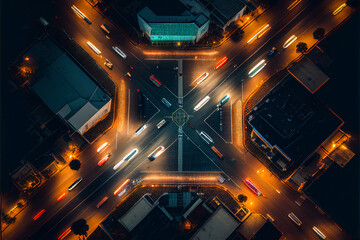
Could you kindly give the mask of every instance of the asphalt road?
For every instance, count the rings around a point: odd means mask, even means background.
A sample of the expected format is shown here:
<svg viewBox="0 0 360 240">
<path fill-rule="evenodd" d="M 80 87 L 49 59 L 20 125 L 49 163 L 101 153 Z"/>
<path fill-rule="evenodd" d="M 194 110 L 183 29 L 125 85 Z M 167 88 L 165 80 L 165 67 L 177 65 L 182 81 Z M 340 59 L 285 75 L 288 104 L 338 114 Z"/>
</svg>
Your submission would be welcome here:
<svg viewBox="0 0 360 240">
<path fill-rule="evenodd" d="M 77 219 L 84 218 L 89 222 L 91 232 L 122 198 L 113 195 L 114 190 L 126 179 L 134 179 L 141 172 L 161 171 L 166 159 L 160 157 L 153 162 L 148 161 L 147 156 L 160 145 L 168 148 L 177 142 L 177 126 L 173 123 L 169 123 L 159 130 L 154 126 L 164 117 L 168 119 L 178 107 L 176 94 L 167 87 L 167 79 L 159 79 L 164 85 L 157 89 L 148 79 L 150 75 L 157 71 L 156 66 L 148 61 L 149 56 L 143 54 L 142 50 L 133 46 L 124 35 L 93 9 L 86 1 L 70 1 L 56 3 L 59 7 L 58 19 L 53 25 L 66 31 L 70 37 L 78 42 L 102 67 L 106 57 L 114 64 L 114 69 L 110 70 L 104 67 L 117 86 L 122 79 L 129 81 L 144 93 L 159 111 L 147 123 L 148 127 L 140 136 L 135 136 L 135 130 L 142 124 L 137 121 L 130 121 L 130 135 L 122 135 L 113 128 L 81 155 L 82 168 L 77 172 L 66 169 L 51 179 L 46 184 L 29 203 L 28 207 L 18 216 L 17 221 L 4 232 L 4 239 L 49 239 L 55 239 Z M 183 126 L 184 136 L 189 138 L 212 164 L 232 178 L 233 183 L 230 188 L 235 192 L 243 192 L 249 196 L 249 208 L 264 215 L 268 213 L 275 219 L 275 225 L 283 232 L 287 239 L 317 239 L 311 227 L 316 226 L 330 239 L 346 239 L 346 236 L 327 215 L 321 214 L 313 203 L 306 201 L 300 207 L 294 202 L 300 198 L 299 194 L 290 189 L 275 177 L 249 153 L 243 154 L 232 145 L 223 141 L 204 121 L 216 108 L 216 104 L 225 94 L 230 93 L 232 101 L 243 100 L 264 80 L 286 66 L 299 55 L 295 53 L 295 43 L 286 49 L 282 48 L 283 43 L 293 34 L 310 45 L 314 43 L 311 34 L 318 27 L 324 27 L 327 31 L 333 28 L 351 13 L 351 9 L 347 8 L 335 18 L 331 13 L 342 2 L 337 0 L 327 1 L 303 1 L 290 12 L 285 8 L 292 2 L 284 1 L 269 10 L 246 28 L 244 36 L 239 42 L 228 41 L 216 50 L 219 54 L 209 57 L 209 66 L 203 70 L 211 74 L 202 84 L 193 88 L 185 97 L 183 107 L 185 111 L 191 115 L 189 120 L 195 129 L 186 124 Z M 217 148 L 226 156 L 222 161 L 210 150 L 210 146 L 202 140 L 195 130 L 205 130 L 214 140 Z M 124 163 L 116 172 L 111 168 L 134 148 L 138 148 L 139 152 L 133 159 Z M 251 178 L 266 197 L 257 197 L 243 183 L 244 178 Z M 262 59 L 266 59 L 267 65 L 255 78 L 248 78 L 249 70 Z M 84 180 L 60 202 L 56 200 L 62 193 L 67 192 L 67 187 L 81 175 Z M 270 30 L 251 44 L 245 43 L 265 24 L 270 24 Z M 75 15 L 70 7 L 74 3 L 92 22 L 91 26 Z M 213 70 L 214 61 L 225 55 L 229 57 L 229 61 L 218 70 Z M 207 95 L 211 97 L 210 101 L 197 112 L 193 111 L 194 105 Z M 289 212 L 294 212 L 304 223 L 299 229 L 287 216 Z M 99 26 L 104 23 L 111 26 L 110 40 L 106 38 Z M 111 48 L 118 45 L 128 56 L 126 60 L 115 54 Z M 100 168 L 96 163 L 108 152 L 112 153 L 111 158 Z M 102 51 L 101 56 L 97 55 L 86 45 L 86 41 L 90 41 Z M 109 200 L 101 209 L 96 209 L 96 204 L 105 196 L 110 196 Z M 266 54 L 274 45 L 279 49 L 278 54 L 270 58 Z M 109 147 L 100 154 L 95 151 L 104 142 L 110 143 Z M 42 209 L 47 210 L 35 223 L 31 218 Z M 159 59 L 159 65 L 170 57 L 160 54 L 150 57 Z M 172 105 L 170 109 L 160 102 L 164 96 Z M 123 75 L 127 72 L 131 72 L 131 80 Z M 230 157 L 237 160 L 233 163 L 229 162 Z M 184 71 L 194 71 L 194 69 L 184 69 Z M 201 50 L 193 54 L 200 55 Z M 192 68 L 196 68 L 196 60 Z"/>
</svg>

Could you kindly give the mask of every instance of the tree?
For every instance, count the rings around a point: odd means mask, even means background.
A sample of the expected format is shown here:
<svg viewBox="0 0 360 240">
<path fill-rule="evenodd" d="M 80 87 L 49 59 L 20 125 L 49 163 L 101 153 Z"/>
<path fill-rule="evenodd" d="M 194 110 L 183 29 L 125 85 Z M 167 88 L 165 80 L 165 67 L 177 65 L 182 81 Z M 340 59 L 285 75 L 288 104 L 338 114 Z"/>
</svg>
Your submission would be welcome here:
<svg viewBox="0 0 360 240">
<path fill-rule="evenodd" d="M 235 30 L 231 36 L 231 39 L 235 42 L 239 41 L 242 36 L 244 33 L 244 31 L 242 29 L 238 28 L 239 29 Z"/>
<path fill-rule="evenodd" d="M 239 202 L 242 203 L 246 202 L 248 198 L 246 195 L 240 194 L 239 193 L 238 198 Z"/>
<path fill-rule="evenodd" d="M 87 232 L 89 229 L 89 225 L 88 225 L 86 220 L 84 219 L 80 219 L 72 223 L 71 227 L 71 231 L 76 235 L 79 235 L 79 237 L 87 237 Z"/>
<path fill-rule="evenodd" d="M 77 171 L 79 170 L 81 166 L 81 162 L 77 159 L 73 159 L 70 163 L 69 165 L 71 169 Z"/>
<path fill-rule="evenodd" d="M 317 28 L 313 33 L 314 40 L 315 39 L 319 40 L 323 38 L 324 38 L 325 34 L 325 29 L 323 28 Z"/>
<path fill-rule="evenodd" d="M 353 7 L 354 8 L 358 7 L 358 2 L 359 4 L 358 0 L 347 0 L 346 3 L 349 7 Z"/>
<path fill-rule="evenodd" d="M 307 44 L 303 42 L 299 42 L 296 46 L 296 52 L 299 53 L 305 53 L 308 49 Z"/>
</svg>

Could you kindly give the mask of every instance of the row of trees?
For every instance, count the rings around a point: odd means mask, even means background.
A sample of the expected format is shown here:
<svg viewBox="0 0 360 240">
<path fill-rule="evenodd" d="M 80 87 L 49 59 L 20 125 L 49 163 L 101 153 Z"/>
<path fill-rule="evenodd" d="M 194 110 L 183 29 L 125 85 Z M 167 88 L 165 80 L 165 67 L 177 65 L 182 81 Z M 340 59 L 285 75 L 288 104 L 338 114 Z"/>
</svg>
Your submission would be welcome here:
<svg viewBox="0 0 360 240">
<path fill-rule="evenodd" d="M 323 39 L 325 35 L 325 29 L 323 28 L 317 28 L 313 33 L 313 35 L 314 39 L 319 40 Z M 296 46 L 296 52 L 299 53 L 305 53 L 308 49 L 308 47 L 306 43 L 304 42 L 299 42 Z"/>
</svg>

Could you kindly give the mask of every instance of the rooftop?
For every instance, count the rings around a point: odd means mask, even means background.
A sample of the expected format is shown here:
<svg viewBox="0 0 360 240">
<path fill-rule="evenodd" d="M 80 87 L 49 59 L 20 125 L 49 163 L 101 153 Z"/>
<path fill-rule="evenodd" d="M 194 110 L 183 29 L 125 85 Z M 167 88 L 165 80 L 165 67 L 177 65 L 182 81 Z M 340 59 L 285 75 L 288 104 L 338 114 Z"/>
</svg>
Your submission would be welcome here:
<svg viewBox="0 0 360 240">
<path fill-rule="evenodd" d="M 329 80 L 329 77 L 316 66 L 311 60 L 306 57 L 304 57 L 298 62 L 293 64 L 288 70 L 297 80 L 301 83 L 312 93 L 316 92 L 321 86 Z"/>
<path fill-rule="evenodd" d="M 167 24 L 176 23 L 193 23 L 200 27 L 208 21 L 208 17 L 210 14 L 207 9 L 201 6 L 200 4 L 193 0 L 175 0 L 171 1 L 165 0 L 154 0 L 148 2 L 147 6 L 142 9 L 138 14 L 142 18 L 148 23 L 152 23 L 152 27 L 156 27 L 156 24 L 161 23 L 169 23 Z M 171 28 L 171 24 L 167 27 Z M 188 28 L 184 30 L 189 30 Z M 166 30 L 171 31 L 172 30 Z"/>
<path fill-rule="evenodd" d="M 220 205 L 216 210 L 198 230 L 191 238 L 193 240 L 221 240 L 225 239 L 232 234 L 232 232 L 239 226 L 240 222 L 236 217 L 225 208 Z"/>
<path fill-rule="evenodd" d="M 107 103 L 112 99 L 95 83 L 93 79 L 48 37 L 46 38 L 36 43 L 26 54 L 35 65 L 37 70 L 32 88 L 48 107 L 56 114 L 60 116 L 71 124 L 76 131 L 82 126 L 97 112 Z"/>
<path fill-rule="evenodd" d="M 118 220 L 129 232 L 133 230 L 151 211 L 154 207 L 151 202 L 150 202 L 146 199 L 148 198 L 142 197 L 120 218 Z"/>
<path fill-rule="evenodd" d="M 253 109 L 247 117 L 249 123 L 260 138 L 271 148 L 275 148 L 285 156 L 289 161 L 296 162 L 302 162 L 311 154 L 333 133 L 343 124 L 343 121 L 309 92 L 295 79 L 290 74 L 285 79 L 269 92 Z"/>
<path fill-rule="evenodd" d="M 224 26 L 237 14 L 245 7 L 246 7 L 246 3 L 244 1 L 240 0 L 227 0 L 225 5 L 223 0 L 203 0 L 202 2 L 211 10 L 211 14 L 213 18 L 220 26 Z"/>
</svg>

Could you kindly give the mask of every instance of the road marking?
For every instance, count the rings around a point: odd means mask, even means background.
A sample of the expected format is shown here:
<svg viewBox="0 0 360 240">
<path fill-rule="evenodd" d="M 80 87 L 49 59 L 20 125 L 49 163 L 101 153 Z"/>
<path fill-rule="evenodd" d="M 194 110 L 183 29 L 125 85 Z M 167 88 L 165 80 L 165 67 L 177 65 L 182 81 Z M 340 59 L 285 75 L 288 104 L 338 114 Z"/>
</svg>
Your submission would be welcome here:
<svg viewBox="0 0 360 240">
<path fill-rule="evenodd" d="M 204 121 L 207 126 L 213 131 L 226 143 L 230 143 L 232 142 L 228 142 L 219 134 L 218 133 L 218 132 L 211 127 L 206 121 L 211 115 L 217 111 L 219 110 L 215 109 L 209 116 L 208 114 L 208 118 L 207 116 Z"/>
</svg>

